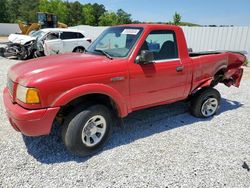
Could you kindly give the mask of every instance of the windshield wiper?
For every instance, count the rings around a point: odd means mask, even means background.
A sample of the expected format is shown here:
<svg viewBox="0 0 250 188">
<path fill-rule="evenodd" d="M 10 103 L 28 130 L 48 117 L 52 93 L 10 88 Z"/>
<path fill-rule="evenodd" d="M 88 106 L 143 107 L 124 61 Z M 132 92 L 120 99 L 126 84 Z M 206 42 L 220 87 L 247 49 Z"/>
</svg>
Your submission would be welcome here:
<svg viewBox="0 0 250 188">
<path fill-rule="evenodd" d="M 98 49 L 93 50 L 96 52 L 100 52 L 101 53 L 107 57 L 112 60 L 113 58 L 114 57 L 110 56 L 110 54 L 105 51 Z"/>
</svg>

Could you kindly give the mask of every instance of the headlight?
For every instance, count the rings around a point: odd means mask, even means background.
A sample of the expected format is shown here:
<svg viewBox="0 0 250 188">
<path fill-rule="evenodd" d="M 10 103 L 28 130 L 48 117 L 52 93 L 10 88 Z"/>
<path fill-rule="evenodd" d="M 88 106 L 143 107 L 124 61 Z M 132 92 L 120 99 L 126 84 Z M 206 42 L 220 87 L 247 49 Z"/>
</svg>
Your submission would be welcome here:
<svg viewBox="0 0 250 188">
<path fill-rule="evenodd" d="M 29 88 L 19 85 L 17 87 L 16 98 L 23 102 L 23 103 L 30 104 L 36 104 L 40 103 L 40 100 L 39 93 L 38 89 L 34 88 Z"/>
</svg>

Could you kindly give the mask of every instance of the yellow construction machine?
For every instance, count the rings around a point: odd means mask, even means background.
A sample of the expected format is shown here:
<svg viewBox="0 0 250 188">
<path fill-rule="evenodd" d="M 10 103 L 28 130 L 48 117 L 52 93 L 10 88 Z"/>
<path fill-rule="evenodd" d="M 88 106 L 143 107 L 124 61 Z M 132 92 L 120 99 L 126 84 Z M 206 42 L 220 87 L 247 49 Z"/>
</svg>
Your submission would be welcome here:
<svg viewBox="0 0 250 188">
<path fill-rule="evenodd" d="M 42 12 L 38 12 L 37 14 L 37 18 L 38 22 L 36 23 L 30 23 L 26 24 L 23 22 L 19 22 L 19 27 L 23 35 L 29 35 L 30 32 L 40 30 L 38 29 L 49 28 L 67 28 L 67 25 L 63 23 L 58 22 L 58 20 L 57 16 L 51 13 Z"/>
</svg>

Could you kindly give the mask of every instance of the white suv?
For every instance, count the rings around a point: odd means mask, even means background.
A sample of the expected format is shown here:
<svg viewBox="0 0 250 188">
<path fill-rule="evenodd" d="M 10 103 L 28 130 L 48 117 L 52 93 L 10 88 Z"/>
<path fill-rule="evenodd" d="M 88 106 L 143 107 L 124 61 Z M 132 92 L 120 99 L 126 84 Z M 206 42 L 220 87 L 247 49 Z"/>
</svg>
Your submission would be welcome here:
<svg viewBox="0 0 250 188">
<path fill-rule="evenodd" d="M 44 32 L 48 31 L 48 33 L 45 37 L 44 43 L 43 45 L 44 51 L 45 56 L 49 55 L 62 53 L 73 52 L 84 52 L 89 46 L 91 42 L 90 38 L 85 37 L 84 33 L 80 31 L 71 29 L 43 29 Z"/>
<path fill-rule="evenodd" d="M 85 36 L 84 32 L 77 30 L 73 29 L 61 28 L 48 28 L 46 29 L 42 29 L 34 32 L 30 35 L 11 34 L 9 37 L 9 42 L 4 50 L 5 50 L 5 57 L 12 56 L 16 56 L 20 59 L 25 59 L 33 57 L 33 56 L 38 57 L 46 55 L 46 56 L 56 54 L 74 52 L 84 52 L 89 46 L 91 42 L 91 39 Z"/>
</svg>

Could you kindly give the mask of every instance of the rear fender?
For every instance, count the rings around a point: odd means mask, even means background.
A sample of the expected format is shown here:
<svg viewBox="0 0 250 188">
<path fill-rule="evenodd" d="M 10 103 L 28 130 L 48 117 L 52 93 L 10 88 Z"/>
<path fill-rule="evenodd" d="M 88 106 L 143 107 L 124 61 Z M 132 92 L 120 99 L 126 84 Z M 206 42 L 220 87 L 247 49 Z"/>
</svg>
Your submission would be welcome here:
<svg viewBox="0 0 250 188">
<path fill-rule="evenodd" d="M 213 78 L 209 78 L 209 79 L 202 81 L 200 85 L 194 89 L 191 93 L 193 94 L 191 95 L 195 94 L 195 93 L 203 88 L 208 87 L 210 86 L 213 80 Z"/>
<path fill-rule="evenodd" d="M 226 72 L 224 76 L 224 80 L 223 83 L 227 86 L 229 87 L 233 85 L 233 86 L 238 87 L 240 86 L 240 84 L 243 74 L 243 68 L 234 68 L 236 69 L 231 69 Z"/>
<path fill-rule="evenodd" d="M 120 117 L 124 117 L 127 116 L 128 112 L 127 104 L 126 104 L 125 100 L 119 92 L 113 88 L 109 86 L 102 84 L 88 84 L 81 86 L 77 87 L 65 92 L 61 95 L 53 102 L 52 106 L 56 107 L 59 106 L 63 106 L 76 99 L 85 95 L 92 94 L 101 94 L 109 96 L 115 103 Z"/>
</svg>

